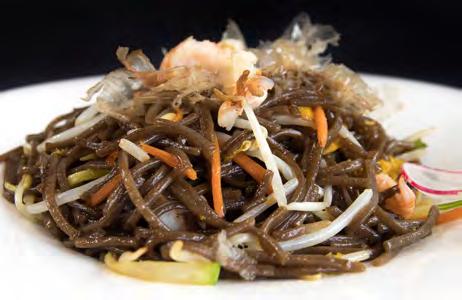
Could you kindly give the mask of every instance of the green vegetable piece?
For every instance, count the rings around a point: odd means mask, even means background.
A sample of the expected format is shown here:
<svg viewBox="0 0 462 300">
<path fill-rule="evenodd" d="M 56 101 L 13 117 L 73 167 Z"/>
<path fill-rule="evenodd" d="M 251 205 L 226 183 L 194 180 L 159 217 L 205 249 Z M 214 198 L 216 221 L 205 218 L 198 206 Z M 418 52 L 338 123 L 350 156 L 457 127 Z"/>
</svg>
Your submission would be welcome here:
<svg viewBox="0 0 462 300">
<path fill-rule="evenodd" d="M 68 182 L 71 187 L 74 187 L 84 182 L 99 178 L 100 177 L 106 175 L 108 172 L 108 170 L 92 169 L 87 169 L 77 172 L 76 172 L 68 176 Z"/>
<path fill-rule="evenodd" d="M 426 143 L 421 140 L 423 139 L 417 139 L 414 143 L 415 150 L 416 149 L 420 149 L 427 148 L 427 144 Z"/>
<path fill-rule="evenodd" d="M 438 209 L 441 210 L 447 210 L 457 208 L 462 206 L 462 200 L 459 200 L 455 201 L 447 203 L 437 205 Z"/>
<path fill-rule="evenodd" d="M 107 253 L 104 259 L 106 266 L 113 271 L 123 275 L 153 282 L 161 282 L 182 284 L 205 285 L 213 285 L 217 283 L 220 272 L 220 266 L 218 263 L 200 262 L 176 262 L 154 261 L 118 261 L 113 257 L 111 253 Z"/>
<path fill-rule="evenodd" d="M 14 193 L 15 192 L 17 187 L 16 186 L 16 185 L 11 184 L 13 183 L 7 182 L 5 180 L 4 184 L 4 188 L 9 191 Z"/>
</svg>

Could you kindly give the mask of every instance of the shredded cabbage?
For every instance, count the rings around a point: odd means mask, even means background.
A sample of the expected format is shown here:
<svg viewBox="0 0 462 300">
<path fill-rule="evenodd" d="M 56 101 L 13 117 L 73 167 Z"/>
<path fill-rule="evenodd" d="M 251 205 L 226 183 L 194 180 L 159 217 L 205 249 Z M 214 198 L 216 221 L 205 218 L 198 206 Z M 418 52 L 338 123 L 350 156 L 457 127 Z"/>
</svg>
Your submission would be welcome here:
<svg viewBox="0 0 462 300">
<path fill-rule="evenodd" d="M 72 189 L 66 191 L 57 195 L 56 200 L 58 206 L 80 199 L 83 193 L 84 193 L 96 185 L 97 185 L 105 181 L 108 176 L 108 174 L 97 179 L 85 184 Z M 38 214 L 44 212 L 48 210 L 45 201 L 41 201 L 30 205 L 26 205 L 26 209 L 28 213 L 33 214 Z"/>
<path fill-rule="evenodd" d="M 268 196 L 267 195 L 266 201 L 250 209 L 233 221 L 235 223 L 242 222 L 250 218 L 254 218 L 256 217 L 277 202 L 274 196 L 274 193 L 273 193 Z M 286 195 L 290 195 L 296 188 L 298 185 L 298 179 L 294 178 L 289 180 L 284 184 L 284 190 Z"/>
<path fill-rule="evenodd" d="M 284 251 L 293 251 L 316 245 L 323 242 L 338 233 L 349 224 L 360 211 L 369 204 L 373 194 L 372 189 L 365 189 L 358 197 L 347 209 L 328 226 L 316 232 L 305 234 L 289 240 L 280 242 L 279 245 Z"/>
<path fill-rule="evenodd" d="M 287 207 L 288 210 L 303 211 L 320 211 L 325 209 L 331 206 L 332 202 L 333 194 L 332 186 L 326 186 L 324 189 L 324 198 L 322 202 L 293 202 L 288 204 Z"/>
<path fill-rule="evenodd" d="M 28 190 L 30 187 L 32 183 L 32 176 L 28 174 L 23 174 L 22 177 L 15 190 L 14 197 L 14 202 L 16 207 L 20 213 L 29 218 L 31 217 L 27 210 L 25 205 L 23 201 L 24 192 Z"/>
<path fill-rule="evenodd" d="M 71 139 L 79 135 L 101 121 L 106 117 L 104 114 L 101 114 L 86 122 L 71 128 L 62 132 L 47 139 L 37 146 L 37 150 L 40 152 L 44 152 L 45 150 L 45 145 L 48 143 L 56 143 Z"/>
<path fill-rule="evenodd" d="M 273 172 L 272 183 L 273 192 L 274 196 L 277 201 L 279 206 L 286 206 L 287 200 L 284 190 L 283 184 L 275 160 L 268 144 L 265 137 L 260 129 L 261 126 L 258 121 L 253 110 L 249 104 L 245 100 L 243 108 L 246 114 L 249 122 L 251 126 L 262 157 L 262 159 L 265 164 L 267 169 Z"/>
<path fill-rule="evenodd" d="M 277 156 L 273 154 L 273 157 L 276 163 L 278 169 L 286 180 L 292 180 L 295 176 L 293 171 L 287 163 Z M 236 153 L 240 151 L 246 151 L 246 154 L 264 161 L 262 156 L 259 150 L 254 148 L 254 142 L 245 141 L 241 146 Z M 227 141 L 231 137 L 226 134 L 221 132 L 217 132 L 217 137 L 223 142 Z M 263 126 L 260 127 L 264 128 Z"/>
<path fill-rule="evenodd" d="M 149 160 L 149 155 L 141 148 L 134 143 L 126 139 L 121 139 L 119 143 L 119 147 L 126 152 L 131 155 L 138 160 L 142 162 Z"/>
<path fill-rule="evenodd" d="M 286 180 L 294 179 L 295 175 L 293 171 L 287 163 L 277 156 L 273 154 L 273 157 L 276 163 L 278 169 Z M 251 150 L 246 152 L 249 156 L 255 157 L 263 161 L 264 161 L 260 151 Z"/>
</svg>

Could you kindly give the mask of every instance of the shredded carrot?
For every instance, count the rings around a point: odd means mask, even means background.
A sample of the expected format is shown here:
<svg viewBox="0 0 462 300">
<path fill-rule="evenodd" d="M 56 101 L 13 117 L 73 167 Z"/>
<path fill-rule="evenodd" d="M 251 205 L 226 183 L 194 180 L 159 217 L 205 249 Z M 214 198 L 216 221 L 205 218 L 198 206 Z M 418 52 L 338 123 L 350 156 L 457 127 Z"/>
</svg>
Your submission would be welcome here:
<svg viewBox="0 0 462 300">
<path fill-rule="evenodd" d="M 324 111 L 322 107 L 317 105 L 314 109 L 314 119 L 317 132 L 317 134 L 318 142 L 321 147 L 325 147 L 327 142 L 328 132 L 328 125 L 326 116 Z"/>
<path fill-rule="evenodd" d="M 214 149 L 212 154 L 211 177 L 212 195 L 214 208 L 216 212 L 220 217 L 224 217 L 224 207 L 222 191 L 221 184 L 221 167 L 220 148 L 216 137 L 214 134 Z"/>
<path fill-rule="evenodd" d="M 245 171 L 255 180 L 260 183 L 264 181 L 264 177 L 266 172 L 266 169 L 264 168 L 243 152 L 239 152 L 231 159 L 236 163 Z M 269 190 L 269 192 L 272 193 L 272 188 L 270 185 Z"/>
<path fill-rule="evenodd" d="M 197 178 L 197 174 L 195 170 L 191 168 L 189 168 L 185 170 L 184 175 L 190 179 L 192 180 L 196 180 Z"/>
<path fill-rule="evenodd" d="M 114 151 L 107 156 L 105 162 L 106 160 L 106 163 L 110 166 L 114 166 L 115 164 L 115 162 L 118 156 L 119 151 L 117 150 Z"/>
<path fill-rule="evenodd" d="M 178 122 L 182 120 L 184 115 L 182 110 L 179 107 L 177 110 L 176 108 L 175 116 L 172 121 L 174 122 Z"/>
<path fill-rule="evenodd" d="M 100 189 L 90 196 L 89 202 L 88 204 L 93 207 L 99 204 L 110 195 L 120 182 L 121 180 L 121 175 L 119 174 L 115 176 L 110 180 L 103 185 Z"/>
<path fill-rule="evenodd" d="M 259 164 L 247 155 L 242 152 L 239 152 L 231 159 L 235 162 L 243 169 L 254 179 L 259 183 L 263 182 L 266 170 Z"/>
<path fill-rule="evenodd" d="M 441 224 L 453 221 L 457 219 L 461 219 L 462 217 L 462 207 L 459 207 L 459 208 L 440 214 L 437 221 L 437 224 Z"/>
<path fill-rule="evenodd" d="M 146 152 L 153 156 L 158 158 L 159 159 L 163 162 L 171 167 L 178 167 L 179 163 L 180 163 L 177 157 L 168 152 L 158 148 L 145 144 L 141 144 L 141 148 Z M 184 173 L 185 176 L 192 180 L 196 180 L 197 179 L 197 175 L 196 171 L 192 168 L 187 168 Z"/>
</svg>

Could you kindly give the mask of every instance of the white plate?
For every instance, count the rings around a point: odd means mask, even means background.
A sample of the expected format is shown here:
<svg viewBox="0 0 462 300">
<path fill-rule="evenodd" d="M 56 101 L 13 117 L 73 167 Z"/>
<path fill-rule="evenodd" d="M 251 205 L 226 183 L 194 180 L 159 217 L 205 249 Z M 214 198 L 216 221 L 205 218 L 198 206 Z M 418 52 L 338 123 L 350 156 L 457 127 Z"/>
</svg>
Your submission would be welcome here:
<svg viewBox="0 0 462 300">
<path fill-rule="evenodd" d="M 64 248 L 37 226 L 20 217 L 12 205 L 0 199 L 0 293 L 3 299 L 32 299 L 37 298 L 58 299 L 176 299 L 258 299 L 356 299 L 460 299 L 460 279 L 462 275 L 462 221 L 456 222 L 435 228 L 433 235 L 405 250 L 387 265 L 378 268 L 370 267 L 364 273 L 325 277 L 321 281 L 311 282 L 296 280 L 262 281 L 250 282 L 224 281 L 213 287 L 184 286 L 143 282 L 114 274 L 106 270 L 103 265 L 91 259 Z M 398 98 L 404 102 L 402 111 L 386 122 L 391 134 L 402 137 L 419 129 L 433 126 L 438 130 L 427 139 L 429 148 L 424 162 L 433 166 L 462 169 L 462 92 L 452 88 L 406 80 L 367 75 L 366 80 L 386 98 Z M 29 133 L 41 131 L 46 123 L 54 117 L 84 103 L 78 99 L 98 78 L 93 77 L 38 85 L 7 91 L 0 94 L 0 152 L 4 151 L 23 142 L 24 136 Z"/>
</svg>

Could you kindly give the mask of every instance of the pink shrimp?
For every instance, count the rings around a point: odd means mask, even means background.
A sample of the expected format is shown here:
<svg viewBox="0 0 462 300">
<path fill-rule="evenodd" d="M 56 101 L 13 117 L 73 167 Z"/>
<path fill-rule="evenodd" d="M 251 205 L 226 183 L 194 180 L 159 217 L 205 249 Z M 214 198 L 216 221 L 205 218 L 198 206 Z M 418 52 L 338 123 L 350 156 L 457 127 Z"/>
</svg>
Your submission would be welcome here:
<svg viewBox="0 0 462 300">
<path fill-rule="evenodd" d="M 242 113 L 243 109 L 242 101 L 245 100 L 254 108 L 258 107 L 267 97 L 267 91 L 272 88 L 274 84 L 272 80 L 266 77 L 262 76 L 260 70 L 255 67 L 257 57 L 252 52 L 245 50 L 243 43 L 237 40 L 228 39 L 217 43 L 209 41 L 198 41 L 191 37 L 182 42 L 166 54 L 161 64 L 161 70 L 167 69 L 179 66 L 198 66 L 216 75 L 217 82 L 222 88 L 225 93 L 218 98 L 224 101 L 219 109 L 218 118 L 218 124 L 222 127 L 229 129 L 234 125 L 235 121 Z"/>
<path fill-rule="evenodd" d="M 222 49 L 215 43 L 207 40 L 205 41 L 196 41 L 193 37 L 189 37 L 166 53 L 160 65 L 160 69 L 167 69 L 179 66 L 191 66 L 200 65 L 206 69 L 216 72 L 218 71 L 219 62 L 221 62 L 226 54 L 226 50 Z"/>
<path fill-rule="evenodd" d="M 244 46 L 241 41 L 233 40 L 224 40 L 218 43 L 212 42 L 207 40 L 203 41 L 196 41 L 193 37 L 189 37 L 172 49 L 165 55 L 160 67 L 161 70 L 182 66 L 190 67 L 193 66 L 199 66 L 203 69 L 215 74 L 217 78 L 218 83 L 222 85 L 225 93 L 231 95 L 234 91 L 236 82 L 244 70 L 249 70 L 254 74 L 257 60 L 256 56 L 252 52 L 244 50 Z"/>
<path fill-rule="evenodd" d="M 396 181 L 394 180 L 388 175 L 384 173 L 379 173 L 381 174 L 376 175 L 376 179 L 378 192 L 382 192 L 396 185 Z"/>
<path fill-rule="evenodd" d="M 415 194 L 412 190 L 407 184 L 404 178 L 400 177 L 398 182 L 399 192 L 395 195 L 385 200 L 385 207 L 389 210 L 405 218 L 409 217 L 413 214 L 415 206 L 416 198 Z M 382 173 L 376 176 L 377 188 L 380 193 L 396 185 L 396 183 L 389 175 Z"/>
</svg>

